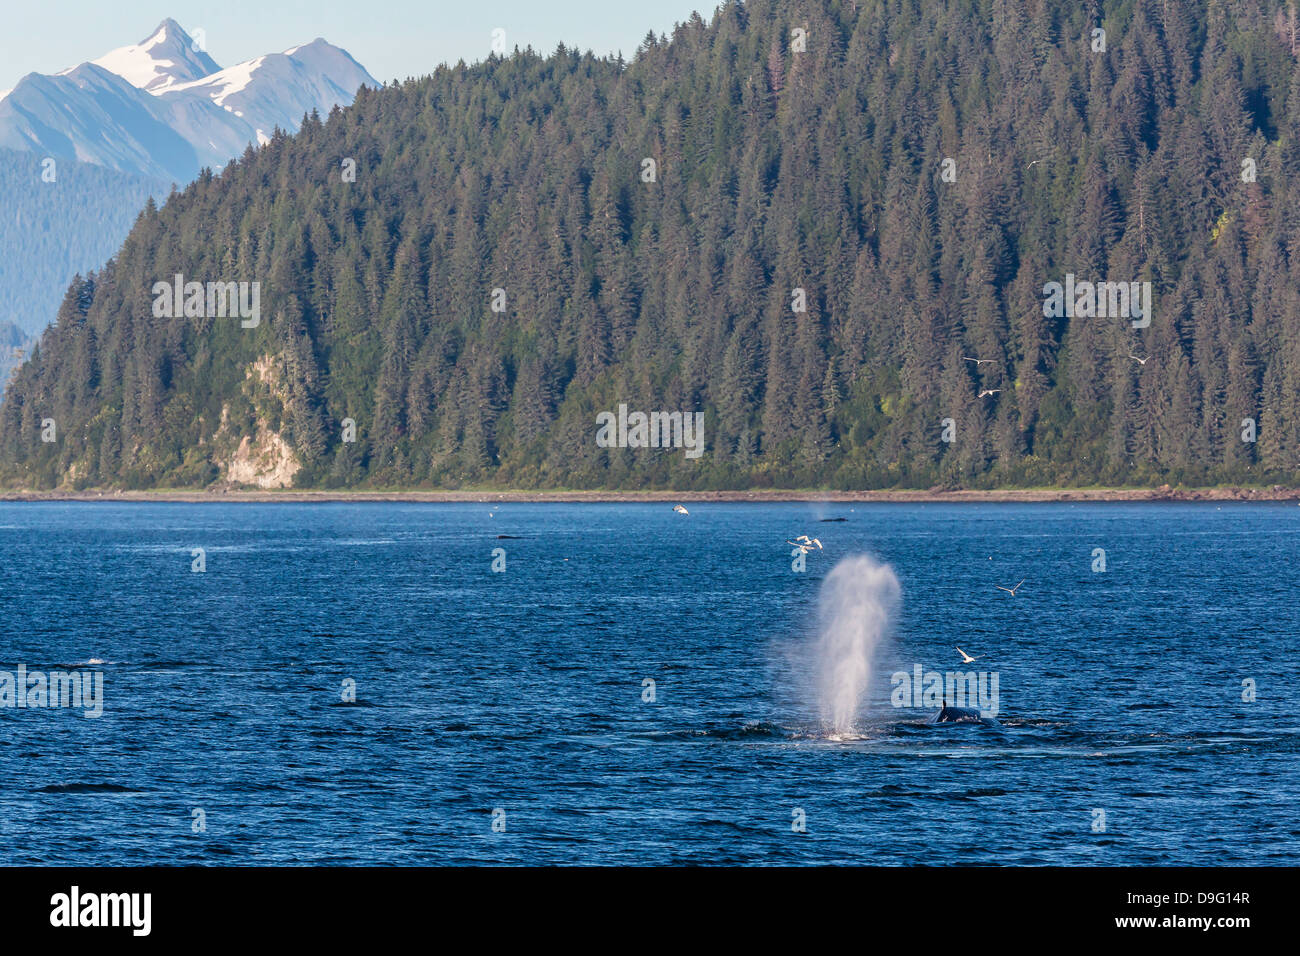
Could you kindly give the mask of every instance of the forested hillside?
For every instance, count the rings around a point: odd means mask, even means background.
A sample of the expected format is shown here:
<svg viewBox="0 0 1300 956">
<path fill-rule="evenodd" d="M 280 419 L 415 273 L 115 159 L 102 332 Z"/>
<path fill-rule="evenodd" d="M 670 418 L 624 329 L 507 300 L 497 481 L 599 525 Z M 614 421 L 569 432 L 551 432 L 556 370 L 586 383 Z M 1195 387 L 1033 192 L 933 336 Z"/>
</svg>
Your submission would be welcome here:
<svg viewBox="0 0 1300 956">
<path fill-rule="evenodd" d="M 53 319 L 66 284 L 79 272 L 98 268 L 115 253 L 150 195 L 162 201 L 171 189 L 169 183 L 62 158 L 55 160 L 39 154 L 0 149 L 0 322 L 11 322 L 28 333 L 37 334 Z"/>
<path fill-rule="evenodd" d="M 560 49 L 545 58 L 526 51 L 360 94 L 352 107 L 309 121 L 145 213 L 112 263 L 72 288 L 37 354 L 16 374 L 0 413 L 0 477 L 6 485 L 203 486 L 224 480 L 309 486 L 828 487 L 1295 481 L 1300 475 L 1300 48 L 1290 0 L 750 0 L 645 41 L 628 63 Z M 707 452 L 693 460 L 678 450 L 598 447 L 595 416 L 619 408 L 704 412 Z M 155 317 L 153 286 L 178 274 L 192 281 L 261 282 L 261 320 Z M 1150 325 L 1120 317 L 1045 316 L 1045 286 L 1071 275 L 1093 282 L 1152 283 Z"/>
<path fill-rule="evenodd" d="M 20 365 L 27 354 L 35 343 L 34 339 L 13 323 L 0 320 L 0 394 L 14 368 Z"/>
</svg>

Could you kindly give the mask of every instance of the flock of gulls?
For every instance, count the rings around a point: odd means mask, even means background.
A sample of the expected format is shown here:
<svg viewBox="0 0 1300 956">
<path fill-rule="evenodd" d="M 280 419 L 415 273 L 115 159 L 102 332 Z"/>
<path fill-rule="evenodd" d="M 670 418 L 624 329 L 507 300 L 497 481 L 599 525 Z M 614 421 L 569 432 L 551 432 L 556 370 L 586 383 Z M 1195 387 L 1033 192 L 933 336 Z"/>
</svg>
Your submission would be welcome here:
<svg viewBox="0 0 1300 956">
<path fill-rule="evenodd" d="M 819 539 L 813 538 L 810 539 L 807 535 L 800 535 L 793 542 L 787 539 L 787 543 L 799 550 L 804 554 L 807 554 L 814 550 L 823 550 L 823 547 Z"/>
<path fill-rule="evenodd" d="M 806 535 L 799 535 L 793 540 L 787 539 L 786 543 L 799 550 L 805 555 L 815 550 L 825 550 L 819 539 L 810 537 Z M 1014 598 L 1027 579 L 1023 579 L 1012 587 L 994 585 L 995 589 L 1007 592 Z M 971 664 L 985 655 L 971 656 L 959 647 L 955 647 L 964 664 Z M 689 515 L 689 511 L 682 504 L 675 504 L 672 510 L 677 513 L 684 515 Z M 993 360 L 985 360 L 967 359 L 979 363 Z M 980 398 L 991 392 L 987 391 L 981 393 Z M 1140 363 L 1145 364 L 1145 360 L 1137 359 Z"/>
</svg>

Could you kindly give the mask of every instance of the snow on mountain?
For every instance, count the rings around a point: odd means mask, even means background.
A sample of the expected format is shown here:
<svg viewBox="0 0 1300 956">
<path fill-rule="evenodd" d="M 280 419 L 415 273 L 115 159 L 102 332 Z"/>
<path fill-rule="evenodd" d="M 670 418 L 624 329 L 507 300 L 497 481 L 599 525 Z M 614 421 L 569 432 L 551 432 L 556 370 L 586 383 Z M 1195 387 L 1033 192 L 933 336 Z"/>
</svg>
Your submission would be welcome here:
<svg viewBox="0 0 1300 956">
<path fill-rule="evenodd" d="M 177 84 L 195 80 L 218 71 L 219 67 L 206 52 L 196 48 L 196 44 L 173 19 L 165 19 L 151 36 L 138 44 L 114 50 L 91 62 L 122 77 L 134 86 L 156 94 Z"/>
<path fill-rule="evenodd" d="M 119 76 L 90 62 L 58 75 L 28 74 L 0 104 L 0 147 L 33 152 L 52 157 L 76 160 L 145 176 L 187 181 L 197 171 L 198 155 L 192 145 L 172 125 L 160 103 Z"/>
<path fill-rule="evenodd" d="M 259 130 L 268 132 L 277 126 L 290 130 L 296 129 L 304 114 L 314 109 L 325 115 L 336 104 L 350 103 L 361 84 L 377 85 L 371 76 L 345 52 L 318 38 L 311 43 L 281 54 L 272 54 L 256 58 L 191 82 L 177 85 L 159 94 L 164 101 L 201 96 Z"/>
<path fill-rule="evenodd" d="M 28 74 L 0 102 L 0 146 L 84 161 L 135 174 L 187 182 L 204 166 L 220 168 L 251 143 L 264 144 L 275 127 L 294 132 L 304 114 L 350 103 L 360 85 L 379 85 L 350 55 L 322 40 L 221 69 L 174 20 L 165 19 L 147 39 L 55 75 Z"/>
</svg>

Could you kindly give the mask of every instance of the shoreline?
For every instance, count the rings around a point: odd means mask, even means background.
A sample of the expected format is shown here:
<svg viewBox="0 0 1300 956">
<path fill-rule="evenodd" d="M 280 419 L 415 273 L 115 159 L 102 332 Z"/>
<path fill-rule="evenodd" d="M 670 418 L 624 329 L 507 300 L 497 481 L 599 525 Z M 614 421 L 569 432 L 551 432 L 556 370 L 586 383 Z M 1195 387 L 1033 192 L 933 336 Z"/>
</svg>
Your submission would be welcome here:
<svg viewBox="0 0 1300 956">
<path fill-rule="evenodd" d="M 1175 488 L 1165 485 L 1155 488 L 1096 488 L 964 490 L 912 489 L 834 491 L 759 489 L 744 491 L 632 491 L 603 490 L 529 491 L 496 489 L 425 491 L 264 490 L 105 490 L 59 491 L 11 490 L 0 491 L 1 502 L 107 502 L 256 503 L 342 503 L 365 502 L 448 503 L 512 502 L 517 503 L 705 503 L 709 502 L 924 503 L 987 503 L 1300 501 L 1300 488 L 1272 487 Z"/>
</svg>

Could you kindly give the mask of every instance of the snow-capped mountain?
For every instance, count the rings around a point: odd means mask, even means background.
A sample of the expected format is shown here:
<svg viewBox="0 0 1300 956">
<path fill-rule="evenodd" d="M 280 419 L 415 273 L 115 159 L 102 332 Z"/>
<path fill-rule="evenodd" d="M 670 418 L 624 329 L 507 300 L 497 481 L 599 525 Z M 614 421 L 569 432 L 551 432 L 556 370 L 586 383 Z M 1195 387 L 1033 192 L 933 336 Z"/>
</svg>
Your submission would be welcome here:
<svg viewBox="0 0 1300 956">
<path fill-rule="evenodd" d="M 146 39 L 55 75 L 28 74 L 0 102 L 0 147 L 83 161 L 138 175 L 188 182 L 204 166 L 221 167 L 251 143 L 264 143 L 274 128 L 295 131 L 304 113 L 350 104 L 360 85 L 379 85 L 349 54 L 321 39 L 281 53 L 266 55 L 222 70 L 174 20 L 166 20 Z"/>
<path fill-rule="evenodd" d="M 0 327 L 9 321 L 27 333 L 39 333 L 54 317 L 72 276 L 97 269 L 116 252 L 148 197 L 165 202 L 170 184 L 185 185 L 205 166 L 220 168 L 253 144 L 264 142 L 276 127 L 292 132 L 312 108 L 324 115 L 336 105 L 350 105 L 359 86 L 379 84 L 344 51 L 320 40 L 223 69 L 171 19 L 163 21 L 146 39 L 53 75 L 31 73 L 0 97 Z M 4 381 L 4 341 L 0 335 L 0 390 Z M 55 158 L 57 169 L 47 169 L 46 158 Z"/>
<path fill-rule="evenodd" d="M 304 114 L 315 108 L 324 116 L 334 105 L 350 103 L 361 85 L 377 85 L 374 79 L 344 51 L 318 38 L 311 43 L 277 54 L 266 55 L 194 80 L 159 89 L 159 98 L 173 108 L 193 101 L 210 102 L 242 122 L 242 127 L 254 129 L 254 136 L 241 139 L 240 146 L 252 139 L 262 142 L 276 126 L 293 131 Z"/>
<path fill-rule="evenodd" d="M 219 67 L 172 19 L 164 21 L 150 37 L 138 44 L 120 48 L 92 61 L 96 65 L 120 76 L 134 86 L 152 93 L 158 93 L 176 84 L 199 79 L 218 71 Z"/>
</svg>

